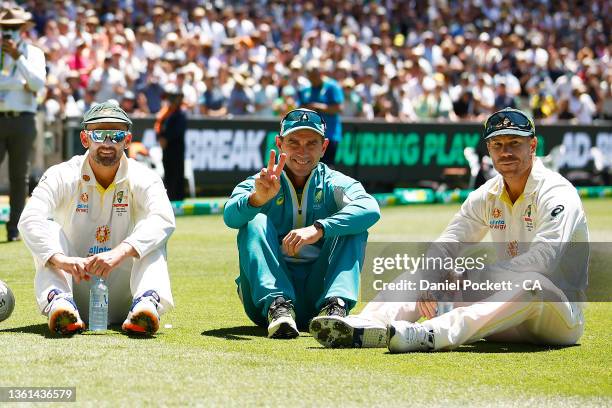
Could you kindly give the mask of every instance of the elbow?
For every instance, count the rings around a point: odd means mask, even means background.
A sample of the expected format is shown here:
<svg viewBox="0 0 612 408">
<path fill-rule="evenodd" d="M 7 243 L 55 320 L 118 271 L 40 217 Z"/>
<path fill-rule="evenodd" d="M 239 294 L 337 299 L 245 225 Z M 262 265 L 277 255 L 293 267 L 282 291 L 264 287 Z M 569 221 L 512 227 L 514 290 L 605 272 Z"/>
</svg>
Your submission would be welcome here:
<svg viewBox="0 0 612 408">
<path fill-rule="evenodd" d="M 243 226 L 238 222 L 237 221 L 237 217 L 233 217 L 231 213 L 225 210 L 223 216 L 225 225 L 230 228 L 234 229 L 238 229 Z"/>
</svg>

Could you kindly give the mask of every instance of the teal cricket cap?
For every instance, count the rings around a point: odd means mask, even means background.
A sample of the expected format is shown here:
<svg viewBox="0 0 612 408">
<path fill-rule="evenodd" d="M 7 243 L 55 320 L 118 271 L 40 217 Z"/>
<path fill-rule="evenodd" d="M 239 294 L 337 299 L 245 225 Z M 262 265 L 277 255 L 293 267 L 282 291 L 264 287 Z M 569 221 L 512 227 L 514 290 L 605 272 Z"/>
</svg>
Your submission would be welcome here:
<svg viewBox="0 0 612 408">
<path fill-rule="evenodd" d="M 131 129 L 132 123 L 127 114 L 118 104 L 113 101 L 106 101 L 90 108 L 85 114 L 83 118 L 82 125 L 84 127 L 89 124 L 98 123 L 124 123 L 128 125 L 128 129 Z"/>
<path fill-rule="evenodd" d="M 302 108 L 298 108 L 287 113 L 281 122 L 280 134 L 281 138 L 297 130 L 306 129 L 312 130 L 324 137 L 325 137 L 326 124 L 323 118 L 318 112 L 308 109 Z"/>
</svg>

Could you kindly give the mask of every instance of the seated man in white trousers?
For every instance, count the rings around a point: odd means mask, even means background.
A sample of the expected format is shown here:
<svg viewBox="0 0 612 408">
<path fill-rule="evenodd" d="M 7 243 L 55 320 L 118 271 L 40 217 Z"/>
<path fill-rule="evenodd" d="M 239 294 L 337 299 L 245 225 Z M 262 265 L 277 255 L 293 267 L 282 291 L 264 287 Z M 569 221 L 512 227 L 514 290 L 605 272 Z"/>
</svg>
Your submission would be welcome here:
<svg viewBox="0 0 612 408">
<path fill-rule="evenodd" d="M 573 186 L 559 174 L 546 169 L 535 155 L 537 140 L 532 119 L 520 111 L 507 108 L 491 115 L 485 123 L 484 137 L 498 175 L 472 193 L 436 242 L 441 244 L 480 242 L 489 231 L 493 242 L 499 249 L 497 262 L 486 267 L 490 277 L 503 276 L 513 282 L 512 290 L 500 291 L 482 300 L 455 304 L 453 309 L 445 313 L 438 313 L 438 303 L 425 292 L 414 302 L 370 302 L 359 315 L 341 318 L 330 316 L 315 317 L 310 325 L 310 331 L 317 340 L 326 347 L 387 347 L 392 352 L 429 351 L 453 348 L 483 339 L 506 342 L 520 342 L 549 345 L 573 345 L 582 335 L 584 324 L 582 309 L 588 264 L 588 229 L 580 198 Z M 572 253 L 575 243 L 584 243 L 579 256 L 572 256 L 571 266 L 559 260 Z M 515 283 L 537 281 L 543 290 L 531 290 Z M 453 278 L 460 282 L 465 276 L 457 275 Z M 428 320 L 418 323 L 422 316 Z"/>
<path fill-rule="evenodd" d="M 19 229 L 27 246 L 33 254 L 36 271 L 35 282 L 36 299 L 42 313 L 47 316 L 50 332 L 72 335 L 86 328 L 81 316 L 88 322 L 88 307 L 91 276 L 104 278 L 109 289 L 108 318 L 110 324 L 122 323 L 123 331 L 152 334 L 159 329 L 159 316 L 173 307 L 173 302 L 167 265 L 166 243 L 175 228 L 174 214 L 162 181 L 157 174 L 124 154 L 131 140 L 131 121 L 123 110 L 110 101 L 94 106 L 85 114 L 80 139 L 87 152 L 48 169 L 35 189 L 20 218 Z"/>
</svg>

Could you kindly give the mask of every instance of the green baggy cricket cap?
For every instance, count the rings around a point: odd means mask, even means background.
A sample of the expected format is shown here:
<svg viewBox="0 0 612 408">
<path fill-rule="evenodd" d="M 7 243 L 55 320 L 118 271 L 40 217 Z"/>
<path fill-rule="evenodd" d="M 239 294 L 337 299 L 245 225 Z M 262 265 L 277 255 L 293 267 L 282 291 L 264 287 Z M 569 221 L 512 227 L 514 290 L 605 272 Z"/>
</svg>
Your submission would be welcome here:
<svg viewBox="0 0 612 408">
<path fill-rule="evenodd" d="M 318 112 L 308 109 L 302 108 L 298 108 L 287 113 L 281 122 L 280 136 L 282 137 L 298 130 L 305 129 L 312 130 L 324 137 L 325 137 L 326 124 L 323 118 Z"/>
<path fill-rule="evenodd" d="M 98 123 L 124 123 L 128 125 L 129 130 L 132 126 L 132 122 L 125 111 L 118 106 L 118 104 L 112 101 L 106 101 L 90 108 L 84 115 L 81 125 L 84 127 L 89 124 Z"/>
</svg>

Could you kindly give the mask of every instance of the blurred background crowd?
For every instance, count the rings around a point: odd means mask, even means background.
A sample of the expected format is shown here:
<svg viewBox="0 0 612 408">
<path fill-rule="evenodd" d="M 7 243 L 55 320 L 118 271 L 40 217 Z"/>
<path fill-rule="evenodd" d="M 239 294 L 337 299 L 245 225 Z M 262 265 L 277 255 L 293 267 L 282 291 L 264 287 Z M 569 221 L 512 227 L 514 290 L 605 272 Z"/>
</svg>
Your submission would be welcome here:
<svg viewBox="0 0 612 408">
<path fill-rule="evenodd" d="M 343 117 L 381 118 L 390 121 L 442 120 L 446 121 L 479 120 L 506 105 L 524 109 L 545 123 L 567 118 L 580 124 L 611 117 L 612 49 L 610 38 L 612 3 L 608 0 L 573 1 L 451 0 L 428 1 L 406 0 L 366 1 L 336 0 L 302 1 L 191 1 L 113 0 L 93 2 L 74 0 L 30 0 L 21 4 L 33 17 L 27 36 L 46 53 L 47 84 L 40 96 L 48 120 L 64 116 L 81 116 L 94 102 L 115 99 L 134 117 L 154 114 L 160 110 L 165 86 L 171 84 L 182 90 L 184 107 L 189 115 L 227 116 L 234 115 L 278 116 L 296 106 L 298 92 L 309 85 L 308 71 L 317 70 L 336 81 L 344 93 Z"/>
</svg>

